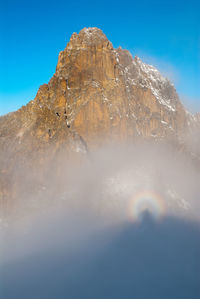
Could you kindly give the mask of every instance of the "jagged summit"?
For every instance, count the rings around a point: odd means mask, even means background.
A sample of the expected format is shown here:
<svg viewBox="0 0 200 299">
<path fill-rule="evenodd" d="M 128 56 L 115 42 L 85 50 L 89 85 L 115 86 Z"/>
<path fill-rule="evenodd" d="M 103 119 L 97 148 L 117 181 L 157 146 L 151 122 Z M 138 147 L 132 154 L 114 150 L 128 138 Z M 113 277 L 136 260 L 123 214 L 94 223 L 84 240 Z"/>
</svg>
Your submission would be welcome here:
<svg viewBox="0 0 200 299">
<path fill-rule="evenodd" d="M 62 150 L 66 156 L 77 154 L 85 154 L 107 142 L 121 142 L 134 141 L 139 138 L 154 140 L 172 140 L 179 144 L 182 136 L 191 124 L 195 122 L 197 118 L 193 117 L 187 113 L 179 99 L 174 86 L 153 67 L 144 63 L 137 57 L 133 58 L 129 52 L 120 48 L 114 49 L 111 43 L 99 28 L 85 28 L 78 34 L 74 33 L 66 47 L 59 55 L 56 71 L 48 83 L 41 86 L 34 100 L 30 102 L 17 111 L 0 118 L 0 162 L 3 173 L 11 174 L 16 166 L 16 161 L 22 160 L 22 166 L 26 160 L 35 165 L 43 165 L 53 158 Z M 0 196 L 4 196 L 7 189 L 2 183 Z"/>
<path fill-rule="evenodd" d="M 133 139 L 139 136 L 163 138 L 168 136 L 177 138 L 187 122 L 187 117 L 183 106 L 180 102 L 175 89 L 168 79 L 164 78 L 154 67 L 144 63 L 137 57 L 133 58 L 127 50 L 114 49 L 111 43 L 99 28 L 83 28 L 79 34 L 73 33 L 65 49 L 59 54 L 56 72 L 48 84 L 41 86 L 34 100 L 25 107 L 21 109 L 12 116 L 17 123 L 13 128 L 9 125 L 9 129 L 13 130 L 21 141 L 29 130 L 34 138 L 52 143 L 54 139 L 70 142 L 73 138 L 83 140 L 89 148 L 106 139 L 110 140 Z M 20 132 L 16 131 L 18 127 Z"/>
<path fill-rule="evenodd" d="M 92 28 L 85 28 L 80 31 L 79 34 L 75 33 L 73 33 L 67 46 L 68 50 L 69 49 L 73 47 L 80 47 L 86 45 L 101 45 L 107 42 L 109 42 L 106 36 L 102 31 L 102 30 L 95 27 L 90 27 Z"/>
<path fill-rule="evenodd" d="M 71 62 L 76 60 L 75 59 L 79 53 L 85 52 L 85 56 L 88 55 L 87 59 L 90 60 L 94 59 L 94 54 L 95 56 L 96 51 L 109 50 L 113 50 L 113 48 L 112 44 L 107 38 L 105 34 L 99 29 L 95 27 L 91 28 L 85 28 L 81 30 L 79 34 L 75 33 L 73 33 L 71 37 L 69 42 L 63 52 L 62 50 L 59 55 L 58 62 L 56 70 L 56 75 L 59 74 L 60 76 L 60 71 L 62 72 L 63 68 L 67 68 L 67 63 L 70 59 Z M 90 67 L 86 65 L 86 69 Z"/>
<path fill-rule="evenodd" d="M 61 133 L 69 141 L 72 135 L 81 137 L 88 146 L 96 144 L 96 140 L 113 139 L 125 139 L 134 138 L 138 136 L 163 138 L 168 136 L 177 137 L 184 128 L 187 121 L 187 115 L 172 84 L 153 67 L 142 62 L 137 56 L 133 59 L 132 55 L 126 50 L 114 49 L 111 43 L 99 28 L 83 28 L 79 34 L 73 33 L 65 49 L 59 54 L 56 72 L 48 84 L 41 86 L 34 101 L 31 101 L 28 105 L 17 112 L 14 117 L 20 124 L 14 127 L 14 131 L 21 126 L 20 133 L 16 132 L 16 136 L 24 137 L 27 130 L 33 130 L 32 134 L 36 139 L 41 137 L 51 143 L 54 136 L 58 141 Z M 24 122 L 26 118 L 30 120 Z"/>
</svg>

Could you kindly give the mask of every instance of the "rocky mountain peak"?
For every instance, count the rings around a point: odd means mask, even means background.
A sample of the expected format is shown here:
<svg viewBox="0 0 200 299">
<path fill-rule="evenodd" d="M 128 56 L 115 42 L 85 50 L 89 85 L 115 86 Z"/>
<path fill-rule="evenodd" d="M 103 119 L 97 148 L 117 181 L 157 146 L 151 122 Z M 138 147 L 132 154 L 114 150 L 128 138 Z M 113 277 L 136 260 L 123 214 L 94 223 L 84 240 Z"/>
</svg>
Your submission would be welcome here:
<svg viewBox="0 0 200 299">
<path fill-rule="evenodd" d="M 95 46 L 104 45 L 104 44 L 109 42 L 107 38 L 103 32 L 99 29 L 95 27 L 91 27 L 93 28 L 85 28 L 81 30 L 79 34 L 75 33 L 73 33 L 67 46 L 68 49 L 81 47 L 90 46 Z"/>
<path fill-rule="evenodd" d="M 93 147 L 107 140 L 123 140 L 134 139 L 138 137 L 149 138 L 177 138 L 184 129 L 187 122 L 187 116 L 183 106 L 180 101 L 173 85 L 152 66 L 145 63 L 138 57 L 133 58 L 129 51 L 119 48 L 115 50 L 103 32 L 97 28 L 83 28 L 79 34 L 74 33 L 66 47 L 59 55 L 56 71 L 49 83 L 41 86 L 34 100 L 16 113 L 14 117 L 18 124 L 14 126 L 13 130 L 20 139 L 20 145 L 29 130 L 38 145 L 45 140 L 45 144 L 52 143 L 54 139 L 58 142 L 68 142 L 73 144 L 73 140 L 79 140 L 84 149 Z M 16 128 L 19 128 L 19 133 Z"/>
<path fill-rule="evenodd" d="M 83 71 L 83 67 L 85 69 L 85 73 L 89 73 L 90 65 L 93 64 L 93 68 L 95 68 L 96 60 L 95 61 L 96 52 L 100 53 L 103 51 L 112 51 L 113 47 L 111 43 L 100 29 L 93 27 L 95 28 L 85 28 L 81 30 L 79 34 L 73 33 L 71 37 L 69 42 L 64 50 L 60 52 L 57 66 L 56 71 L 56 75 L 63 76 L 63 69 L 67 70 L 64 72 L 66 78 L 66 74 L 69 64 L 69 63 L 73 63 L 74 70 L 76 66 L 78 69 L 80 65 L 80 58 L 82 64 L 80 72 Z M 96 65 L 98 73 L 99 71 L 98 65 Z M 83 60 L 87 64 L 83 65 Z M 89 66 L 86 62 L 90 61 Z"/>
<path fill-rule="evenodd" d="M 198 116 L 194 116 L 186 111 L 181 103 L 174 87 L 167 78 L 163 77 L 156 68 L 143 62 L 139 57 L 133 58 L 130 52 L 120 48 L 114 49 L 111 43 L 99 28 L 85 28 L 78 34 L 74 33 L 66 47 L 59 55 L 55 73 L 47 84 L 42 85 L 34 99 L 17 111 L 0 118 L 0 162 L 2 169 L 3 179 L 0 183 L 0 199 L 7 196 L 9 187 L 8 181 L 16 166 L 16 161 L 20 162 L 20 166 L 29 163 L 37 168 L 49 163 L 59 152 L 63 151 L 65 156 L 84 155 L 99 147 L 107 142 L 118 142 L 122 143 L 142 139 L 157 141 L 161 139 L 174 141 L 179 145 L 182 134 L 197 121 Z"/>
</svg>

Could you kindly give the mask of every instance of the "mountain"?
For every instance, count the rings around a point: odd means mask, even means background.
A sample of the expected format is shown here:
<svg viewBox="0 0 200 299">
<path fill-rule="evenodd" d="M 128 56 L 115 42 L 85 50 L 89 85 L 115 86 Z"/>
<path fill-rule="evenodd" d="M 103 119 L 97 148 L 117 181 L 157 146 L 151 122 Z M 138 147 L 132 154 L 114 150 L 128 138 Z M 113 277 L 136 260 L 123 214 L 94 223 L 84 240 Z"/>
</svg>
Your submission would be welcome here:
<svg viewBox="0 0 200 299">
<path fill-rule="evenodd" d="M 52 161 L 59 152 L 71 158 L 75 155 L 84 155 L 91 152 L 106 143 L 136 141 L 141 139 L 154 140 L 167 140 L 175 144 L 179 147 L 185 147 L 185 133 L 199 127 L 200 116 L 194 116 L 186 111 L 172 83 L 166 78 L 161 75 L 157 69 L 150 65 L 143 63 L 139 57 L 134 57 L 126 50 L 120 48 L 114 49 L 111 43 L 99 28 L 85 28 L 78 34 L 74 33 L 66 47 L 59 55 L 55 73 L 48 83 L 40 87 L 35 98 L 19 110 L 0 117 L 0 163 L 1 167 L 0 194 L 1 201 L 5 203 L 5 198 L 12 199 L 10 191 L 14 189 L 16 194 L 18 187 L 17 179 L 24 166 L 28 167 L 37 173 L 39 182 L 40 175 L 37 170 Z"/>
</svg>

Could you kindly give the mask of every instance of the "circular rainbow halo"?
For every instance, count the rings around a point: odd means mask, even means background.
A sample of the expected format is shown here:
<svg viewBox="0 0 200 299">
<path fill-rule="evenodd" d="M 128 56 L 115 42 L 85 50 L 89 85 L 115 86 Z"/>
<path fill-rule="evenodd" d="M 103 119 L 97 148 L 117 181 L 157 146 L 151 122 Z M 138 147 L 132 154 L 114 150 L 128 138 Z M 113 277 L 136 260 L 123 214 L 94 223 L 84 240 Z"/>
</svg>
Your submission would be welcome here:
<svg viewBox="0 0 200 299">
<path fill-rule="evenodd" d="M 151 215 L 154 219 L 158 220 L 164 216 L 165 210 L 165 205 L 163 200 L 160 195 L 150 190 L 140 192 L 136 194 L 135 195 L 131 200 L 129 207 L 129 214 L 132 221 L 137 221 L 142 219 L 144 214 L 147 213 Z"/>
</svg>

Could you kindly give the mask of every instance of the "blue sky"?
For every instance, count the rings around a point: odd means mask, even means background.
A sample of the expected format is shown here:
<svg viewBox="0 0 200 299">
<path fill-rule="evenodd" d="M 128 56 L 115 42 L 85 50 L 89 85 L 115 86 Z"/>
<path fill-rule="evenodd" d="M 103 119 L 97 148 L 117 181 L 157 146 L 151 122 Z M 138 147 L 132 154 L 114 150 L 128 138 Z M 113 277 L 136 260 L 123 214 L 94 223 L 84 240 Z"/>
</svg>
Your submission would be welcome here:
<svg viewBox="0 0 200 299">
<path fill-rule="evenodd" d="M 189 108 L 195 110 L 200 110 L 200 1 L 182 1 L 176 0 L 158 1 L 154 0 L 150 1 L 145 0 L 135 1 L 89 1 L 65 1 L 61 0 L 53 1 L 1 0 L 0 7 L 0 115 L 17 109 L 34 98 L 40 85 L 47 83 L 55 71 L 59 52 L 64 49 L 73 32 L 78 32 L 85 27 L 97 27 L 101 28 L 115 47 L 121 46 L 131 51 L 132 54 L 141 57 L 145 62 L 150 63 L 157 67 L 163 74 L 168 76 L 173 81 L 180 96 Z"/>
</svg>

